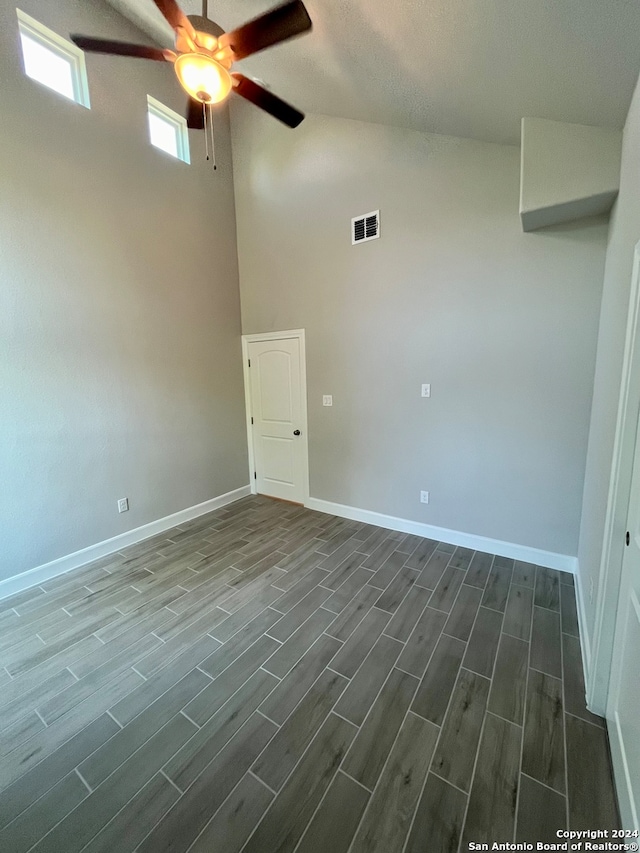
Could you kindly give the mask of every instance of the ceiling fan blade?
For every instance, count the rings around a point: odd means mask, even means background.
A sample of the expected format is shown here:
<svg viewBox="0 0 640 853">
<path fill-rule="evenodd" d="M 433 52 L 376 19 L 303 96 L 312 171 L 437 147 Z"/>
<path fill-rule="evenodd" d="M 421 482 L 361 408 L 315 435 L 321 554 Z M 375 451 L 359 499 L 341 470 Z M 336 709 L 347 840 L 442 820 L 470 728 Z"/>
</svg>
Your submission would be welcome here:
<svg viewBox="0 0 640 853">
<path fill-rule="evenodd" d="M 291 128 L 295 128 L 301 123 L 305 115 L 252 80 L 239 73 L 232 74 L 234 82 L 234 91 L 239 95 Z"/>
<path fill-rule="evenodd" d="M 202 103 L 194 99 L 190 98 L 188 103 L 186 119 L 188 129 L 201 130 L 204 128 L 204 112 Z"/>
<path fill-rule="evenodd" d="M 220 47 L 230 47 L 236 60 L 241 59 L 271 46 L 301 34 L 311 29 L 312 23 L 305 7 L 301 0 L 294 0 L 277 7 L 233 31 L 224 34 L 219 41 Z"/>
<path fill-rule="evenodd" d="M 134 57 L 159 61 L 168 61 L 166 54 L 162 49 L 143 45 L 139 45 L 110 40 L 100 39 L 74 34 L 69 37 L 77 46 L 86 51 L 114 55 L 118 55 Z"/>
<path fill-rule="evenodd" d="M 194 30 L 188 19 L 175 0 L 154 0 L 155 4 L 161 13 L 174 30 L 182 27 L 192 38 Z"/>
</svg>

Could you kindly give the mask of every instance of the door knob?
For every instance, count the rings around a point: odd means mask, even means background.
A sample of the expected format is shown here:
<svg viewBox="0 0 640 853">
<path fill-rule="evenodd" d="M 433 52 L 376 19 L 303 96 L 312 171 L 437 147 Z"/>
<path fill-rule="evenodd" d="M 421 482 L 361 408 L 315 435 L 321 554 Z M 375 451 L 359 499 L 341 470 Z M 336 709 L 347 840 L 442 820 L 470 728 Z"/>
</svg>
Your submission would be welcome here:
<svg viewBox="0 0 640 853">
<path fill-rule="evenodd" d="M 299 436 L 300 435 L 300 431 L 301 430 L 297 429 L 293 431 L 293 435 L 295 436 Z"/>
</svg>

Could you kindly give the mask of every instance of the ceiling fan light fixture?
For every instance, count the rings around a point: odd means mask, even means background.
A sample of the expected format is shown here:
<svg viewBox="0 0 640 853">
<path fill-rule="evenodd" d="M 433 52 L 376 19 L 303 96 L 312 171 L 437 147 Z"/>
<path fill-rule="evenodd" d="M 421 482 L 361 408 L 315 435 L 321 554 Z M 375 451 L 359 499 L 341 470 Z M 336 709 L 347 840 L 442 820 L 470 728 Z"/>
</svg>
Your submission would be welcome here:
<svg viewBox="0 0 640 853">
<path fill-rule="evenodd" d="M 184 53 L 177 57 L 174 66 L 179 81 L 187 93 L 193 98 L 203 103 L 214 104 L 221 102 L 227 97 L 232 87 L 232 80 L 228 70 L 213 58 L 203 53 L 192 52 Z"/>
</svg>

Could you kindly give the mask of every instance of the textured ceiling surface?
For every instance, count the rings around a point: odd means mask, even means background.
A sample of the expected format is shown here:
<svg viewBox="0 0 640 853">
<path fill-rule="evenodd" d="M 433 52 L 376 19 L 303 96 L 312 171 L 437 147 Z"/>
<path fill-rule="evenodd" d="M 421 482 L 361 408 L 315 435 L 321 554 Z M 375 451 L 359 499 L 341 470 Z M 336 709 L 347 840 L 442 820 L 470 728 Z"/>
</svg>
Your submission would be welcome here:
<svg viewBox="0 0 640 853">
<path fill-rule="evenodd" d="M 444 134 L 508 143 L 519 142 L 521 117 L 531 116 L 592 125 L 622 127 L 640 69 L 640 2 L 636 0 L 392 0 L 304 0 L 315 27 L 311 33 L 240 62 L 235 68 L 267 82 L 272 90 L 302 110 Z M 171 45 L 171 32 L 151 0 L 108 0 L 156 40 Z M 209 16 L 227 31 L 276 5 L 264 0 L 209 0 Z M 183 0 L 186 14 L 202 14 L 201 0 Z"/>
</svg>

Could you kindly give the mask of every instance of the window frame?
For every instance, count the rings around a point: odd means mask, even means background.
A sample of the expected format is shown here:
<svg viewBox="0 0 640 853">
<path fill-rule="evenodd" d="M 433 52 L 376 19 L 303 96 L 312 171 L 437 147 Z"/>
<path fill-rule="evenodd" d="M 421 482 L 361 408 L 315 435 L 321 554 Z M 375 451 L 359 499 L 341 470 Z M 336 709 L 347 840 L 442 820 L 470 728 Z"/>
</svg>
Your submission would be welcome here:
<svg viewBox="0 0 640 853">
<path fill-rule="evenodd" d="M 151 145 L 157 150 L 162 152 L 173 159 L 178 160 L 188 165 L 191 163 L 190 157 L 189 136 L 186 119 L 152 96 L 147 94 L 147 123 L 149 130 L 149 140 Z M 148 118 L 151 115 L 171 125 L 176 132 L 176 144 L 177 154 L 175 155 L 163 148 L 154 144 L 151 138 L 151 133 Z"/>
<path fill-rule="evenodd" d="M 87 72 L 84 52 L 70 41 L 62 37 L 17 7 L 16 11 L 18 20 L 19 34 L 31 39 L 47 50 L 66 61 L 70 66 L 73 91 L 73 98 L 71 99 L 43 81 L 27 73 L 22 38 L 20 42 L 23 70 L 25 76 L 68 100 L 90 109 L 90 99 Z"/>
</svg>

